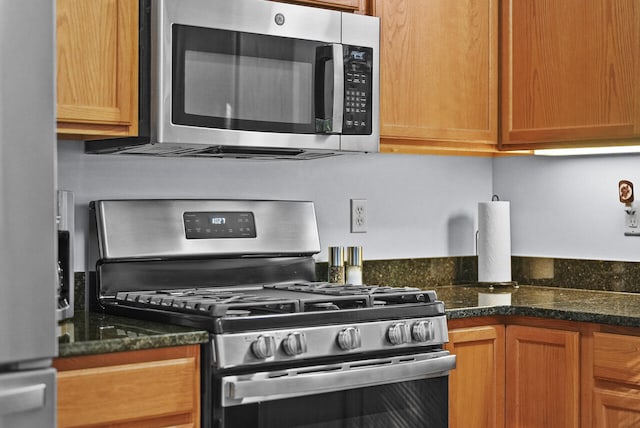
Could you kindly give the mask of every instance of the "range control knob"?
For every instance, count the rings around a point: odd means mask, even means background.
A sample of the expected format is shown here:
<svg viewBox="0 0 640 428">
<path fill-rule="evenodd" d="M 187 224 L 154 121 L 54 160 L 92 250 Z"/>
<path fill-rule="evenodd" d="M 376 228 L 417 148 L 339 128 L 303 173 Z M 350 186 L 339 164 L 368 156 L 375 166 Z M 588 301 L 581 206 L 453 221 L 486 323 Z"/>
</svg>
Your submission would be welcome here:
<svg viewBox="0 0 640 428">
<path fill-rule="evenodd" d="M 282 345 L 284 351 L 287 355 L 292 356 L 303 354 L 307 351 L 307 346 L 306 339 L 304 334 L 299 332 L 295 332 L 287 335 L 287 337 L 283 340 Z"/>
<path fill-rule="evenodd" d="M 411 342 L 411 336 L 409 327 L 406 323 L 402 322 L 403 323 L 396 323 L 390 326 L 388 330 L 387 335 L 389 342 L 393 345 L 399 345 Z"/>
<path fill-rule="evenodd" d="M 413 339 L 418 342 L 426 342 L 433 339 L 435 335 L 434 330 L 434 326 L 432 322 L 423 320 L 415 323 L 412 327 L 412 331 Z"/>
<path fill-rule="evenodd" d="M 273 356 L 275 351 L 275 341 L 273 336 L 260 335 L 251 345 L 251 349 L 253 353 L 257 358 L 261 359 L 265 359 Z"/>
<path fill-rule="evenodd" d="M 359 329 L 355 327 L 348 327 L 339 332 L 337 337 L 337 341 L 339 346 L 342 350 L 351 350 L 359 348 L 361 345 L 361 338 Z"/>
</svg>

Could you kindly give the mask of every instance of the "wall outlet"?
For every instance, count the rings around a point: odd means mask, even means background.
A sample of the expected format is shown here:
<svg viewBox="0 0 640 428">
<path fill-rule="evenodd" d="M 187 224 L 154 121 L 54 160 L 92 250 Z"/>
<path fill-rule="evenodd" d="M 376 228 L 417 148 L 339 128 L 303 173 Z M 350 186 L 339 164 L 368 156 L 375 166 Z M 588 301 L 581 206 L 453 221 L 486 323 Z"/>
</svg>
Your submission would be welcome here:
<svg viewBox="0 0 640 428">
<path fill-rule="evenodd" d="M 627 206 L 629 207 L 625 207 L 625 236 L 640 236 L 640 226 L 638 223 L 638 218 L 636 208 L 632 206 Z"/>
<path fill-rule="evenodd" d="M 367 229 L 367 203 L 366 199 L 351 199 L 350 203 L 351 209 L 351 233 L 366 233 Z"/>
</svg>

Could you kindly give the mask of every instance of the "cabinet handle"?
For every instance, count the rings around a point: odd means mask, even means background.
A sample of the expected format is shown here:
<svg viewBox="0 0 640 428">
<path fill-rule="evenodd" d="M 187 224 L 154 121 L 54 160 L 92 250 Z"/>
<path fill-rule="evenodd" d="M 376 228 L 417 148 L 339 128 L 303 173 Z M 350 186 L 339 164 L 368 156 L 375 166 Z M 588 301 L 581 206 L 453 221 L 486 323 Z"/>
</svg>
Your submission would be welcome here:
<svg viewBox="0 0 640 428">
<path fill-rule="evenodd" d="M 4 390 L 0 390 L 0 416 L 4 416 L 43 408 L 45 404 L 45 396 L 46 384 L 42 383 L 40 384 L 32 385 L 8 389 Z"/>
</svg>

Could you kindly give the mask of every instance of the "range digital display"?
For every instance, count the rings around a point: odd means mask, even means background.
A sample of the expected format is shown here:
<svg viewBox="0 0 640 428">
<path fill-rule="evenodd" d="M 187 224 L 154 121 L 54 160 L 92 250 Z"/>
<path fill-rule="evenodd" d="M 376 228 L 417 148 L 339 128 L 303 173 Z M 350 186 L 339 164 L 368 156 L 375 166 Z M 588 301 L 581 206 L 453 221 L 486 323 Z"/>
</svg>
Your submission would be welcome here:
<svg viewBox="0 0 640 428">
<path fill-rule="evenodd" d="M 184 212 L 183 217 L 186 239 L 209 239 L 232 238 L 256 238 L 255 218 L 252 212 Z"/>
</svg>

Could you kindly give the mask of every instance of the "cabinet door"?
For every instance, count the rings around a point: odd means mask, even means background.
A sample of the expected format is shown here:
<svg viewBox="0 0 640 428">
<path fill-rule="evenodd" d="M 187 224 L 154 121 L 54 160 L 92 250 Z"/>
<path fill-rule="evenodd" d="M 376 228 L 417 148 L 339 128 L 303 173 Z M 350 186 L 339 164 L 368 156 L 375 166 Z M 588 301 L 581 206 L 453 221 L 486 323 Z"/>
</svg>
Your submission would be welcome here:
<svg viewBox="0 0 640 428">
<path fill-rule="evenodd" d="M 569 428 L 579 426 L 580 385 L 580 355 L 579 351 L 580 337 L 578 332 L 523 326 L 508 326 L 506 333 L 506 352 L 508 356 L 506 363 L 506 425 L 513 428 L 524 427 Z"/>
<path fill-rule="evenodd" d="M 138 0 L 57 0 L 57 110 L 58 132 L 62 137 L 121 136 L 136 135 L 138 115 Z"/>
<path fill-rule="evenodd" d="M 640 3 L 636 0 L 507 0 L 502 3 L 502 72 L 501 81 L 502 103 L 501 108 L 502 118 L 501 143 L 503 148 L 533 148 L 603 144 L 602 140 L 625 139 L 640 136 L 640 21 Z"/>
<path fill-rule="evenodd" d="M 445 348 L 456 355 L 456 369 L 450 372 L 449 383 L 449 427 L 454 428 L 479 428 L 492 427 L 499 428 L 504 427 L 505 347 L 505 327 L 501 325 L 486 326 L 456 329 L 449 331 L 449 342 Z"/>
<path fill-rule="evenodd" d="M 497 139 L 497 94 L 498 0 L 375 0 L 373 14 L 381 18 L 380 110 L 381 150 L 387 152 L 415 152 L 460 149 L 482 152 L 493 152 Z"/>
</svg>

